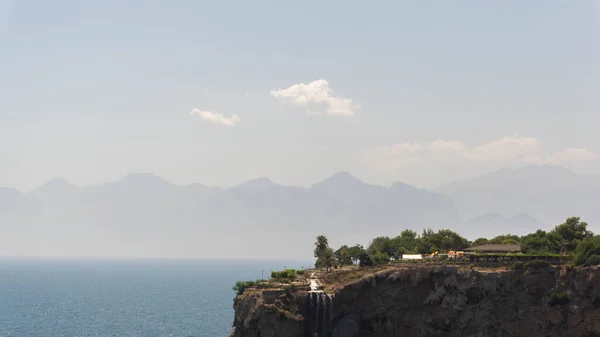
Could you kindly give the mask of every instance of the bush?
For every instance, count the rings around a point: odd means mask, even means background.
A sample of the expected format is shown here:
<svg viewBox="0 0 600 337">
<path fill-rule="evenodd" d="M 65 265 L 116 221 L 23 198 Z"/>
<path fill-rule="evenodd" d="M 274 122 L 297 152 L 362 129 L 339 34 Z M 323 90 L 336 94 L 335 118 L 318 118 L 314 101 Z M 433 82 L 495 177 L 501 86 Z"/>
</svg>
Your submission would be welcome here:
<svg viewBox="0 0 600 337">
<path fill-rule="evenodd" d="M 236 292 L 236 295 L 240 295 L 243 294 L 246 289 L 253 287 L 254 287 L 261 281 L 237 281 L 232 289 Z"/>
<path fill-rule="evenodd" d="M 364 253 L 359 255 L 359 266 L 362 267 L 366 267 L 373 266 L 375 265 L 371 258 L 368 254 Z"/>
<path fill-rule="evenodd" d="M 594 254 L 595 255 L 590 255 L 587 259 L 585 263 L 588 266 L 593 266 L 600 265 L 600 255 Z"/>
<path fill-rule="evenodd" d="M 591 257 L 595 255 L 600 255 L 600 236 L 595 236 L 595 237 L 582 240 L 577 246 L 574 252 L 574 265 L 589 265 L 587 261 L 591 258 L 593 259 L 589 262 L 595 262 L 595 258 Z"/>
<path fill-rule="evenodd" d="M 541 270 L 546 269 L 551 267 L 551 263 L 547 261 L 543 260 L 532 260 L 534 261 L 530 261 L 524 264 L 525 269 Z"/>
<path fill-rule="evenodd" d="M 296 274 L 296 271 L 293 269 L 285 269 L 287 270 L 279 271 L 273 271 L 271 274 L 271 278 L 276 279 L 283 280 L 288 279 L 286 280 L 290 280 L 294 278 Z"/>
<path fill-rule="evenodd" d="M 569 304 L 570 300 L 567 294 L 558 292 L 553 292 L 550 297 L 549 304 L 551 306 L 556 306 L 565 305 Z"/>
<path fill-rule="evenodd" d="M 519 261 L 513 264 L 512 269 L 516 270 L 520 270 L 524 269 L 524 263 Z"/>
<path fill-rule="evenodd" d="M 285 285 L 284 289 L 287 295 L 291 295 L 293 293 L 297 291 L 297 288 L 295 284 Z"/>
<path fill-rule="evenodd" d="M 381 265 L 386 264 L 390 262 L 390 258 L 388 254 L 379 252 L 378 252 L 372 256 L 371 259 L 375 265 Z"/>
</svg>

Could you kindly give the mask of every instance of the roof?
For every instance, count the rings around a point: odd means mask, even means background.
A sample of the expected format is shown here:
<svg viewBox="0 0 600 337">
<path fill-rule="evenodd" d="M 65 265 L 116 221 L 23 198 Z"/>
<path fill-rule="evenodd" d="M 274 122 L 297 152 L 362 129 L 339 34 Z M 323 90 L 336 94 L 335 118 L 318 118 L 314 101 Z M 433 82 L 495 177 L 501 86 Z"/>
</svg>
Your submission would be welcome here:
<svg viewBox="0 0 600 337">
<path fill-rule="evenodd" d="M 485 244 L 483 245 L 477 246 L 464 249 L 466 251 L 520 251 L 522 247 L 518 244 Z"/>
</svg>

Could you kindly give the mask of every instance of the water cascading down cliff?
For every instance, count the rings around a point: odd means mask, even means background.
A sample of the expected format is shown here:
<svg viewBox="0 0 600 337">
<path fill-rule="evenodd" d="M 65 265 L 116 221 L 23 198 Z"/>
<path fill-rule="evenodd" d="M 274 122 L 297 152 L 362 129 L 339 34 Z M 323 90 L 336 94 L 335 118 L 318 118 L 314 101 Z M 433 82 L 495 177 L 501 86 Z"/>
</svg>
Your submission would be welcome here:
<svg viewBox="0 0 600 337">
<path fill-rule="evenodd" d="M 308 324 L 308 337 L 331 337 L 331 332 L 332 306 L 333 302 L 331 296 L 322 291 L 312 291 L 309 293 L 310 309 L 310 316 Z"/>
</svg>

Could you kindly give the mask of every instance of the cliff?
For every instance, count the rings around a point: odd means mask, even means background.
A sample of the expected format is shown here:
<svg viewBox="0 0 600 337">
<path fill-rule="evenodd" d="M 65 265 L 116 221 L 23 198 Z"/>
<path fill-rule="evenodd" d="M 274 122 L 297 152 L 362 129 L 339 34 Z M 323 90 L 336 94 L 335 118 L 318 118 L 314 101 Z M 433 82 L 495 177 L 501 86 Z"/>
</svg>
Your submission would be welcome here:
<svg viewBox="0 0 600 337">
<path fill-rule="evenodd" d="M 328 310 L 328 315 L 319 315 L 311 294 L 304 290 L 249 290 L 235 299 L 235 313 L 233 337 L 280 337 L 329 336 L 336 337 L 459 336 L 463 337 L 546 336 L 600 336 L 600 268 L 553 267 L 522 270 L 499 270 L 463 268 L 451 266 L 388 267 L 382 270 L 364 271 L 342 271 L 322 275 L 324 289 L 331 297 L 330 307 L 324 307 L 321 311 Z M 318 333 L 314 333 L 315 320 L 328 320 Z"/>
</svg>

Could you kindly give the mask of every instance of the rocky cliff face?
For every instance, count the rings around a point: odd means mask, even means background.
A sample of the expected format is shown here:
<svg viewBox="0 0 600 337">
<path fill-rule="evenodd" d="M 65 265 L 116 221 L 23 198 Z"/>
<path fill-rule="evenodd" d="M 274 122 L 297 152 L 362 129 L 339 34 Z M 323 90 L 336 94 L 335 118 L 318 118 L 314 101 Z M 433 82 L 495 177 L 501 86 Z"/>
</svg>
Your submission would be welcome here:
<svg viewBox="0 0 600 337">
<path fill-rule="evenodd" d="M 325 289 L 333 297 L 327 331 L 322 334 L 328 337 L 340 337 L 459 336 L 463 337 L 546 336 L 580 336 L 587 337 L 600 336 L 600 270 L 596 268 L 585 269 L 562 267 L 522 270 L 480 270 L 446 266 L 442 267 L 417 267 L 391 268 L 342 285 L 334 284 L 333 279 L 343 279 L 343 275 L 324 276 Z M 236 298 L 233 337 L 300 337 L 309 336 L 314 315 L 309 293 L 305 291 L 266 291 L 250 290 Z"/>
</svg>

